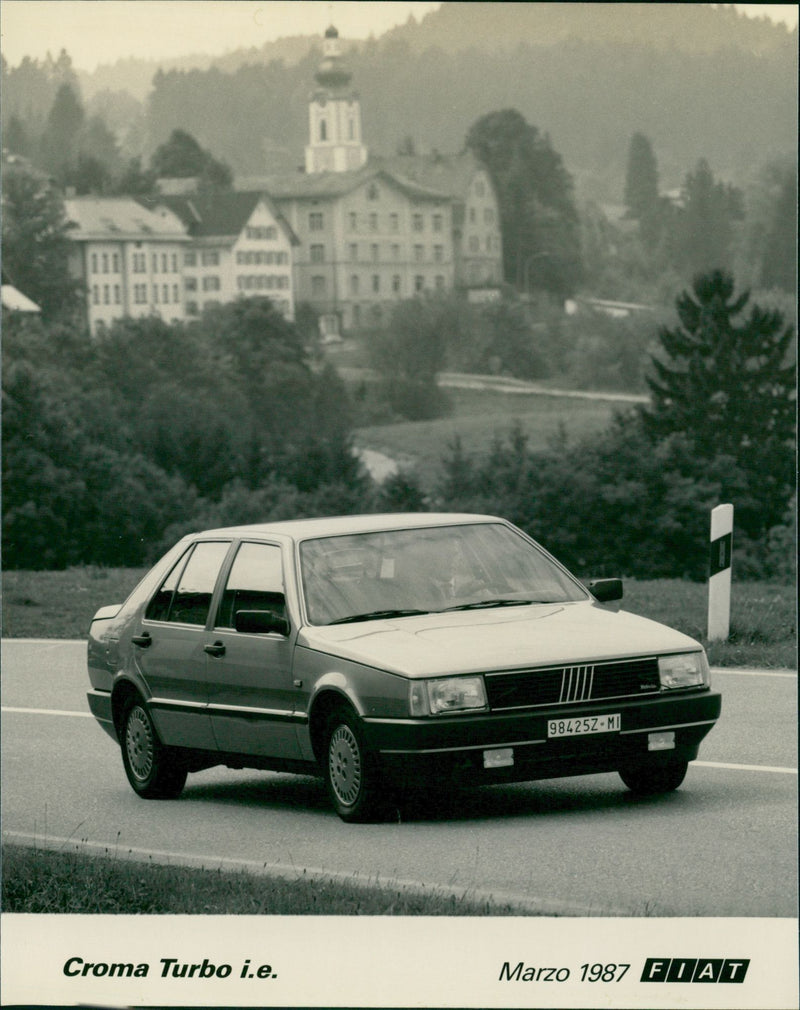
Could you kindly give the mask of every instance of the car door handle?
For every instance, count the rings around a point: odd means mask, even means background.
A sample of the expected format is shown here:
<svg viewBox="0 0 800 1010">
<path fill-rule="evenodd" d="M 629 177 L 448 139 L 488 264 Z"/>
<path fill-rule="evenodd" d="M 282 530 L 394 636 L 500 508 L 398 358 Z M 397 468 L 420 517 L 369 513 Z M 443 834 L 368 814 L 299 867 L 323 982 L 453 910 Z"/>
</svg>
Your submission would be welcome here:
<svg viewBox="0 0 800 1010">
<path fill-rule="evenodd" d="M 224 655 L 226 648 L 222 642 L 218 641 L 204 646 L 204 651 L 210 655 L 215 656 L 220 656 Z"/>
<path fill-rule="evenodd" d="M 146 631 L 139 635 L 132 636 L 132 641 L 134 644 L 143 648 L 149 647 L 152 643 L 151 635 Z"/>
</svg>

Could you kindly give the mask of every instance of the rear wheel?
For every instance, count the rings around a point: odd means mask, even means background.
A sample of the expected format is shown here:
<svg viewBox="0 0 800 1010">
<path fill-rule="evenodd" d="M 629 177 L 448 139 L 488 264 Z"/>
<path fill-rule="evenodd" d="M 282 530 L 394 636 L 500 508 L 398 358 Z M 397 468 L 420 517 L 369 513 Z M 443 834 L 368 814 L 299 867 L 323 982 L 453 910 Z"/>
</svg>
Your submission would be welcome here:
<svg viewBox="0 0 800 1010">
<path fill-rule="evenodd" d="M 679 787 L 684 780 L 688 767 L 688 761 L 653 762 L 652 761 L 629 766 L 619 770 L 619 774 L 626 786 L 635 793 L 642 795 L 654 795 L 673 791 Z"/>
<path fill-rule="evenodd" d="M 347 822 L 366 822 L 378 819 L 383 811 L 382 799 L 375 759 L 366 748 L 357 715 L 351 710 L 342 708 L 334 711 L 328 720 L 324 756 L 324 769 L 326 786 L 334 807 L 340 818 Z"/>
<path fill-rule="evenodd" d="M 165 747 L 158 738 L 151 716 L 141 701 L 134 699 L 126 707 L 123 714 L 121 741 L 123 763 L 129 782 L 138 795 L 144 798 L 177 798 L 182 791 L 187 777 L 187 766 L 180 753 L 174 748 Z"/>
</svg>

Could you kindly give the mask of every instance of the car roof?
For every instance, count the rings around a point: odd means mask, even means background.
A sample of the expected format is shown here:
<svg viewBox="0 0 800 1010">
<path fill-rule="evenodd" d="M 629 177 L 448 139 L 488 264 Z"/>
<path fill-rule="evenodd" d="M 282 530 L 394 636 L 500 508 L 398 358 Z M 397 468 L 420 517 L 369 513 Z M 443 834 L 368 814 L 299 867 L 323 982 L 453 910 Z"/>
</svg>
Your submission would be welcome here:
<svg viewBox="0 0 800 1010">
<path fill-rule="evenodd" d="M 424 528 L 446 525 L 466 525 L 484 522 L 507 522 L 497 516 L 463 513 L 393 513 L 389 514 L 373 514 L 311 518 L 217 528 L 189 534 L 186 538 L 223 536 L 244 537 L 253 536 L 260 537 L 279 536 L 288 537 L 296 541 L 320 537 L 404 529 Z"/>
</svg>

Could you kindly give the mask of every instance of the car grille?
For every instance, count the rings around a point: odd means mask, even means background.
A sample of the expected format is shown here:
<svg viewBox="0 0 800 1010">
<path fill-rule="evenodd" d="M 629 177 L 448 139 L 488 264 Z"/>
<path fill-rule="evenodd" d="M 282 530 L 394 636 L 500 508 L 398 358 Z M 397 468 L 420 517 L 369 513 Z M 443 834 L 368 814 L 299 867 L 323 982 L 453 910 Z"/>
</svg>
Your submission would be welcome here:
<svg viewBox="0 0 800 1010">
<path fill-rule="evenodd" d="M 487 674 L 485 678 L 490 709 L 497 710 L 576 703 L 656 693 L 660 690 L 657 658 L 645 658 L 625 661 L 543 669 L 511 673 Z"/>
</svg>

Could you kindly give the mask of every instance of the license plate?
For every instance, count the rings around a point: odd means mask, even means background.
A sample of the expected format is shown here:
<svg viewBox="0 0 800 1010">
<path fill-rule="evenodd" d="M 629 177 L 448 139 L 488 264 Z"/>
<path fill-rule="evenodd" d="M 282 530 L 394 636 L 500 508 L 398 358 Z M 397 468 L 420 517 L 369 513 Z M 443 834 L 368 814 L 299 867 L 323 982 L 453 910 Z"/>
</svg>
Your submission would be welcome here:
<svg viewBox="0 0 800 1010">
<path fill-rule="evenodd" d="M 621 715 L 617 713 L 603 715 L 574 718 L 548 720 L 547 729 L 548 738 L 583 735 L 619 731 L 621 727 Z"/>
</svg>

